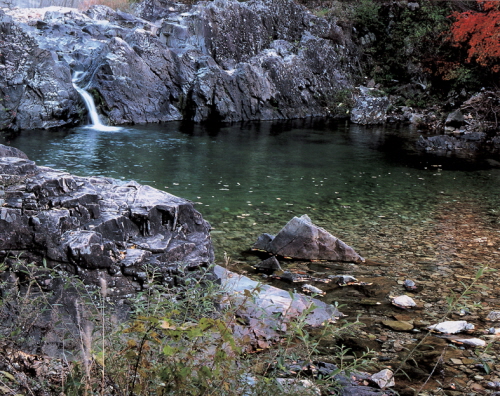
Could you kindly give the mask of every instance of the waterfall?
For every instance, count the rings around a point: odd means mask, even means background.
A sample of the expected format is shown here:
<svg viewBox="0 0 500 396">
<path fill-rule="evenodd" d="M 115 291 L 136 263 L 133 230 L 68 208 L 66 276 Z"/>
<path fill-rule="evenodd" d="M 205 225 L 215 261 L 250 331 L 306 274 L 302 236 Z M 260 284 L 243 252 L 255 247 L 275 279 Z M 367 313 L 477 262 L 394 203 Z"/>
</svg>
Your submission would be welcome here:
<svg viewBox="0 0 500 396">
<path fill-rule="evenodd" d="M 119 127 L 115 127 L 104 125 L 101 121 L 98 113 L 93 99 L 91 95 L 84 89 L 79 87 L 76 83 L 80 82 L 83 77 L 84 73 L 82 72 L 75 72 L 72 82 L 75 89 L 80 95 L 84 101 L 87 109 L 89 113 L 89 116 L 91 121 L 91 125 L 86 126 L 95 130 L 104 131 L 116 131 L 122 129 Z"/>
</svg>

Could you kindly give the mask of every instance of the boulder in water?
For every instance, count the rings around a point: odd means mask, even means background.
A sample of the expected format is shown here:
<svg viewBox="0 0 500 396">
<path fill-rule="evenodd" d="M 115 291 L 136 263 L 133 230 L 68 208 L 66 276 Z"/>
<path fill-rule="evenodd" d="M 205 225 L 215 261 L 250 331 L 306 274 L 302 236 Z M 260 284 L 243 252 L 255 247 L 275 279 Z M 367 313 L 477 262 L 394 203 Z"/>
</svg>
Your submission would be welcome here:
<svg viewBox="0 0 500 396">
<path fill-rule="evenodd" d="M 295 217 L 286 224 L 276 236 L 268 234 L 261 234 L 253 248 L 257 250 L 264 250 L 276 255 L 302 260 L 323 260 L 353 262 L 357 263 L 366 261 L 354 249 L 343 242 L 323 229 L 313 224 L 311 220 L 306 214 L 300 217 Z"/>
</svg>

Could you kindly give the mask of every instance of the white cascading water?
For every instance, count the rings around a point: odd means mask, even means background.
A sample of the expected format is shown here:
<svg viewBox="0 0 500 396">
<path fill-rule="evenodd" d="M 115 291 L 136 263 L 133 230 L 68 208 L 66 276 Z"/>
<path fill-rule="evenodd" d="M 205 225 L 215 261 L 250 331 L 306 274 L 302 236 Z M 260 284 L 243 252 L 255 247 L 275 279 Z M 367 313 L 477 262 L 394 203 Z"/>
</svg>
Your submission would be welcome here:
<svg viewBox="0 0 500 396">
<path fill-rule="evenodd" d="M 93 99 L 91 95 L 84 89 L 79 87 L 76 83 L 80 82 L 83 77 L 84 73 L 82 72 L 76 72 L 72 80 L 73 85 L 84 101 L 90 117 L 91 124 L 86 127 L 101 131 L 116 131 L 122 129 L 119 127 L 115 127 L 109 126 L 102 124 Z"/>
</svg>

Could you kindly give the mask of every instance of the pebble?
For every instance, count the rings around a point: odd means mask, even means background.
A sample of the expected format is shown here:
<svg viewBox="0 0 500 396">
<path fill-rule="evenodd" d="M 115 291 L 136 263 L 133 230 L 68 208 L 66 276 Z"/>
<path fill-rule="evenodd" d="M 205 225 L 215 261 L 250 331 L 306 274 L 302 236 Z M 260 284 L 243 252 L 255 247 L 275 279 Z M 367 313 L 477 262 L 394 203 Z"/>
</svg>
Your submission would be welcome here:
<svg viewBox="0 0 500 396">
<path fill-rule="evenodd" d="M 478 347 L 482 347 L 486 346 L 486 342 L 483 340 L 476 338 L 468 338 L 466 339 L 456 339 L 453 341 L 457 342 L 472 346 Z"/>
<path fill-rule="evenodd" d="M 492 311 L 487 315 L 486 320 L 493 321 L 500 321 L 500 311 Z"/>
<path fill-rule="evenodd" d="M 381 388 L 385 388 L 395 386 L 394 375 L 392 371 L 388 369 L 384 369 L 384 370 L 374 374 L 371 376 L 371 380 L 376 383 Z"/>
<path fill-rule="evenodd" d="M 403 296 L 398 296 L 393 298 L 392 300 L 392 304 L 398 307 L 406 309 L 407 308 L 411 308 L 416 306 L 417 305 L 414 300 L 410 297 L 406 295 L 401 295 Z"/>
<path fill-rule="evenodd" d="M 426 328 L 433 330 L 443 333 L 449 334 L 453 334 L 458 333 L 462 331 L 465 331 L 474 329 L 474 325 L 470 324 L 465 321 L 447 321 L 432 325 Z"/>
<path fill-rule="evenodd" d="M 410 323 L 405 321 L 387 320 L 388 321 L 383 321 L 382 324 L 396 331 L 410 331 L 413 329 L 413 325 Z"/>
</svg>

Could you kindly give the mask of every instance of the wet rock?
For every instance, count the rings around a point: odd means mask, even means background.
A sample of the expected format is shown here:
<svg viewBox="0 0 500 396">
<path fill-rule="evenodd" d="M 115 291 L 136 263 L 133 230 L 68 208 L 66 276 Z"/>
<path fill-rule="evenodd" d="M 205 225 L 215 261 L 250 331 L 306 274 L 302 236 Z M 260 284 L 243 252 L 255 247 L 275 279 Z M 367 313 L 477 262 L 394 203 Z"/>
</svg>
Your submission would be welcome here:
<svg viewBox="0 0 500 396">
<path fill-rule="evenodd" d="M 460 137 L 441 135 L 424 138 L 423 136 L 420 136 L 417 142 L 417 147 L 424 150 L 438 154 L 445 154 L 448 152 L 459 152 L 465 154 L 470 153 L 474 153 L 480 148 L 479 142 L 485 139 L 487 135 L 483 135 L 475 141 L 467 139 L 466 137 Z"/>
<path fill-rule="evenodd" d="M 417 305 L 414 300 L 411 297 L 404 295 L 400 296 L 399 296 L 392 298 L 392 304 L 398 307 L 405 309 L 412 308 L 416 306 Z"/>
<path fill-rule="evenodd" d="M 500 382 L 496 381 L 491 381 L 487 383 L 486 386 L 489 389 L 494 389 L 492 390 L 499 389 L 500 389 Z"/>
<path fill-rule="evenodd" d="M 314 286 L 308 284 L 304 284 L 302 287 L 303 292 L 315 294 L 320 295 L 325 295 L 326 293 L 322 290 Z"/>
<path fill-rule="evenodd" d="M 205 267 L 213 262 L 214 254 L 209 232 L 210 226 L 194 208 L 191 202 L 164 192 L 133 182 L 124 183 L 108 178 L 87 178 L 74 176 L 68 173 L 38 166 L 17 151 L 0 146 L 0 152 L 6 155 L 14 154 L 18 157 L 0 157 L 0 173 L 3 180 L 10 179 L 0 187 L 4 197 L 0 215 L 1 258 L 9 257 L 10 252 L 22 253 L 24 257 L 40 263 L 44 257 L 48 266 L 56 266 L 78 274 L 84 283 L 99 285 L 99 278 L 104 277 L 110 286 L 110 295 L 126 295 L 142 285 L 146 279 L 142 275 L 147 267 L 159 276 L 182 276 L 183 268 Z"/>
<path fill-rule="evenodd" d="M 410 280 L 406 279 L 408 280 L 405 280 L 403 285 L 407 291 L 413 291 L 417 289 L 417 287 L 414 281 Z"/>
<path fill-rule="evenodd" d="M 303 319 L 307 325 L 318 327 L 329 322 L 335 322 L 342 314 L 333 306 L 316 299 L 295 293 L 291 296 L 288 292 L 269 285 L 262 285 L 244 276 L 233 273 L 219 266 L 215 266 L 214 272 L 221 282 L 221 286 L 227 293 L 225 299 L 239 306 L 237 313 L 248 325 L 235 324 L 233 331 L 235 337 L 245 339 L 251 344 L 247 348 L 266 348 L 273 342 L 279 340 L 281 332 L 286 331 L 289 322 L 301 316 L 304 311 L 315 305 L 314 309 Z"/>
<path fill-rule="evenodd" d="M 435 331 L 447 334 L 453 334 L 474 329 L 474 325 L 470 324 L 466 321 L 447 321 L 432 325 L 427 327 L 427 328 Z"/>
<path fill-rule="evenodd" d="M 364 262 L 364 259 L 349 246 L 323 229 L 314 225 L 311 220 L 306 214 L 300 217 L 295 217 L 287 223 L 275 237 L 268 234 L 261 235 L 253 248 L 262 249 L 274 254 L 295 259 L 310 260 L 325 260 L 355 262 Z"/>
<path fill-rule="evenodd" d="M 411 323 L 404 321 L 400 321 L 386 320 L 388 321 L 383 321 L 382 324 L 396 331 L 411 331 L 414 327 Z"/>
<path fill-rule="evenodd" d="M 446 126 L 459 127 L 463 125 L 465 120 L 464 116 L 461 111 L 458 109 L 448 115 L 446 119 L 445 124 Z"/>
<path fill-rule="evenodd" d="M 374 374 L 371 376 L 371 380 L 376 383 L 381 389 L 395 386 L 394 375 L 392 371 L 388 369 L 384 369 L 384 370 Z"/>
<path fill-rule="evenodd" d="M 23 152 L 17 148 L 3 145 L 0 145 L 0 157 L 13 157 L 25 159 L 28 159 L 27 155 Z"/>
<path fill-rule="evenodd" d="M 299 282 L 304 282 L 312 280 L 312 277 L 308 275 L 298 273 L 289 271 L 278 271 L 274 273 L 273 272 L 272 278 L 294 283 Z"/>
<path fill-rule="evenodd" d="M 349 284 L 354 284 L 358 283 L 358 281 L 355 277 L 348 275 L 329 275 L 328 278 L 334 280 L 338 285 L 343 286 Z"/>
<path fill-rule="evenodd" d="M 486 320 L 491 321 L 500 321 L 500 311 L 492 311 L 487 315 Z"/>
<path fill-rule="evenodd" d="M 86 70 L 82 84 L 88 88 L 102 114 L 113 124 L 156 122 L 180 119 L 198 121 L 210 119 L 221 121 L 287 119 L 330 115 L 328 107 L 339 92 L 352 86 L 354 67 L 347 67 L 342 55 L 349 53 L 346 41 L 351 40 L 336 23 L 316 16 L 300 5 L 288 0 L 240 2 L 222 0 L 189 6 L 161 0 L 148 0 L 136 7 L 140 17 L 99 5 L 92 6 L 86 13 L 70 8 L 42 9 L 30 13 L 19 10 L 8 10 L 0 13 L 0 27 L 3 39 L 0 44 L 4 67 L 0 68 L 0 96 L 5 99 L 0 104 L 0 129 L 49 128 L 79 123 L 83 105 L 72 84 L 72 72 Z"/>
<path fill-rule="evenodd" d="M 486 346 L 486 342 L 483 340 L 476 338 L 455 338 L 453 341 L 467 345 L 477 347 L 482 347 Z"/>
<path fill-rule="evenodd" d="M 0 9 L 0 30 L 2 38 L 0 42 L 0 52 L 2 56 L 2 65 L 0 69 L 0 130 L 9 129 L 13 130 L 58 127 L 64 125 L 74 125 L 79 121 L 80 99 L 71 82 L 71 72 L 66 62 L 59 60 L 55 52 L 40 46 L 32 34 L 34 30 L 30 27 L 17 22 Z"/>
<path fill-rule="evenodd" d="M 274 272 L 275 271 L 282 271 L 282 269 L 279 262 L 276 258 L 276 257 L 273 256 L 255 265 L 255 268 L 259 271 L 270 273 Z"/>
</svg>

